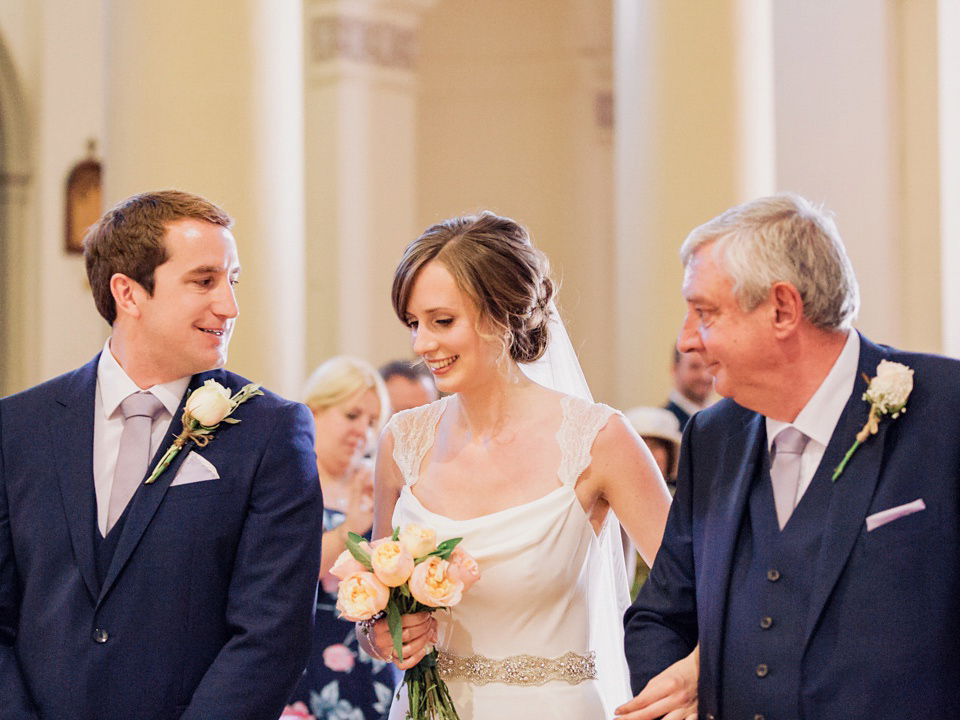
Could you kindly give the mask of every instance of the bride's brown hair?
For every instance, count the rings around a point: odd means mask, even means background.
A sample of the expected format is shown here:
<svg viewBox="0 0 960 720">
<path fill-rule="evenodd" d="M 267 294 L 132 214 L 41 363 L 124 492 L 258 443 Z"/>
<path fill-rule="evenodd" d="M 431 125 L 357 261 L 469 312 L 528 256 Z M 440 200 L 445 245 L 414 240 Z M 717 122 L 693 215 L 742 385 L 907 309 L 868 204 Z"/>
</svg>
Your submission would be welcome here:
<svg viewBox="0 0 960 720">
<path fill-rule="evenodd" d="M 469 297 L 494 330 L 493 337 L 503 343 L 504 349 L 516 362 L 529 363 L 541 357 L 547 345 L 550 307 L 556 288 L 549 275 L 549 263 L 545 255 L 534 247 L 525 228 L 511 219 L 485 211 L 478 214 L 452 218 L 432 226 L 407 247 L 395 272 L 392 289 L 392 301 L 395 312 L 402 322 L 407 322 L 407 307 L 414 284 L 421 269 L 431 261 L 437 260 L 449 271 L 459 289 Z"/>
</svg>

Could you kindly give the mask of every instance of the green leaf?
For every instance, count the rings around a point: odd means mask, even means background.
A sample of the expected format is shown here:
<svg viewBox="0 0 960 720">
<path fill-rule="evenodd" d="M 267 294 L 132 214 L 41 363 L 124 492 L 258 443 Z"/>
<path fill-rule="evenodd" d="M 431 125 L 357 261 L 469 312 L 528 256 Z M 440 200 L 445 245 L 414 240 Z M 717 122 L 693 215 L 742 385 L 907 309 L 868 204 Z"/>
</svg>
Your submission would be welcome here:
<svg viewBox="0 0 960 720">
<path fill-rule="evenodd" d="M 231 424 L 236 424 L 242 422 L 238 419 L 237 419 L 229 417 L 225 417 L 221 422 L 223 422 Z"/>
<path fill-rule="evenodd" d="M 400 532 L 400 528 L 398 525 L 394 530 L 392 535 L 391 538 L 392 541 L 398 541 L 399 539 Z"/>
<path fill-rule="evenodd" d="M 398 661 L 403 661 L 402 648 L 402 617 L 399 608 L 392 597 L 388 602 L 386 610 L 388 626 L 393 641 L 394 649 Z"/>
<path fill-rule="evenodd" d="M 446 540 L 439 544 L 437 548 L 431 553 L 427 557 L 430 555 L 436 555 L 445 560 L 447 560 L 457 545 L 462 541 L 462 537 L 459 537 Z"/>
<path fill-rule="evenodd" d="M 364 566 L 367 570 L 372 572 L 372 566 L 369 554 L 364 551 L 360 544 L 366 540 L 363 537 L 350 531 L 347 535 L 346 543 L 347 549 L 354 558 Z"/>
</svg>

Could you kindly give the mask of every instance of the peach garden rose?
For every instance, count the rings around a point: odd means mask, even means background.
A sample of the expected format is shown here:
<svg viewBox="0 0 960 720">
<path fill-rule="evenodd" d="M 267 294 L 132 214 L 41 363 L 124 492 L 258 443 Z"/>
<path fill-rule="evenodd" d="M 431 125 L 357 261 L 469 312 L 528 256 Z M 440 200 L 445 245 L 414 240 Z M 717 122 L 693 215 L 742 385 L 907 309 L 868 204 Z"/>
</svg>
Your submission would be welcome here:
<svg viewBox="0 0 960 720">
<path fill-rule="evenodd" d="M 349 550 L 344 550 L 338 557 L 329 571 L 330 574 L 341 580 L 352 574 L 359 572 L 363 572 L 368 569 L 353 557 Z"/>
<path fill-rule="evenodd" d="M 385 609 L 390 598 L 390 591 L 372 572 L 356 572 L 341 580 L 338 592 L 337 608 L 345 619 L 356 622 L 370 619 Z"/>
<path fill-rule="evenodd" d="M 449 558 L 449 562 L 451 566 L 451 573 L 463 583 L 463 587 L 462 592 L 466 592 L 480 577 L 478 562 L 458 545 L 454 549 Z"/>
<path fill-rule="evenodd" d="M 419 602 L 430 607 L 450 607 L 459 603 L 463 592 L 464 583 L 453 575 L 450 563 L 437 556 L 430 556 L 423 562 L 416 566 L 410 578 L 409 588 L 412 595 Z"/>
<path fill-rule="evenodd" d="M 434 529 L 411 523 L 405 526 L 399 533 L 399 540 L 409 551 L 412 556 L 417 559 L 421 558 L 437 549 L 436 533 Z"/>
<path fill-rule="evenodd" d="M 401 542 L 388 540 L 376 544 L 371 551 L 371 565 L 376 576 L 388 587 L 397 587 L 406 583 L 414 569 L 414 557 Z"/>
</svg>

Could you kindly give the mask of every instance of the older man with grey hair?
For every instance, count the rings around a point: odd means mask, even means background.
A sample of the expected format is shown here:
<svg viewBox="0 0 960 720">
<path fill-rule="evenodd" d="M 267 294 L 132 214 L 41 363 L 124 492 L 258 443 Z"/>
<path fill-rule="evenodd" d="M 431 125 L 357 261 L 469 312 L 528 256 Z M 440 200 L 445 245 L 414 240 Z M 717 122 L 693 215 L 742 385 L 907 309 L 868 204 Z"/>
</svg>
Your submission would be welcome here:
<svg viewBox="0 0 960 720">
<path fill-rule="evenodd" d="M 694 683 L 677 662 L 699 644 L 700 657 L 698 708 L 700 720 L 931 718 L 956 715 L 960 702 L 960 362 L 876 345 L 850 327 L 859 307 L 858 285 L 832 217 L 796 195 L 782 194 L 737 206 L 691 232 L 680 252 L 685 268 L 683 291 L 688 307 L 677 348 L 702 355 L 724 400 L 697 415 L 686 428 L 680 457 L 677 493 L 651 576 L 626 616 L 626 647 L 636 698 L 619 710 L 621 716 L 639 720 L 662 715 L 647 699 L 664 695 L 664 682 L 689 693 Z"/>
</svg>

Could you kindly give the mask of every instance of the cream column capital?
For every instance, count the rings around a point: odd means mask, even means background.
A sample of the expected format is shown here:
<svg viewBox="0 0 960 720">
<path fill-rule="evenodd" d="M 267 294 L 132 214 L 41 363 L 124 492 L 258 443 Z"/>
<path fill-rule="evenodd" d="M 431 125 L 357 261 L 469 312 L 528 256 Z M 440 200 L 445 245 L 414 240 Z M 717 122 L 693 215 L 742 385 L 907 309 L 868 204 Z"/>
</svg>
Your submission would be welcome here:
<svg viewBox="0 0 960 720">
<path fill-rule="evenodd" d="M 414 73 L 417 53 L 417 30 L 422 14 L 436 4 L 439 0 L 307 0 L 305 5 L 307 65 L 311 72 L 319 71 L 324 75 L 334 67 L 342 71 L 348 67 L 407 75 Z"/>
</svg>

